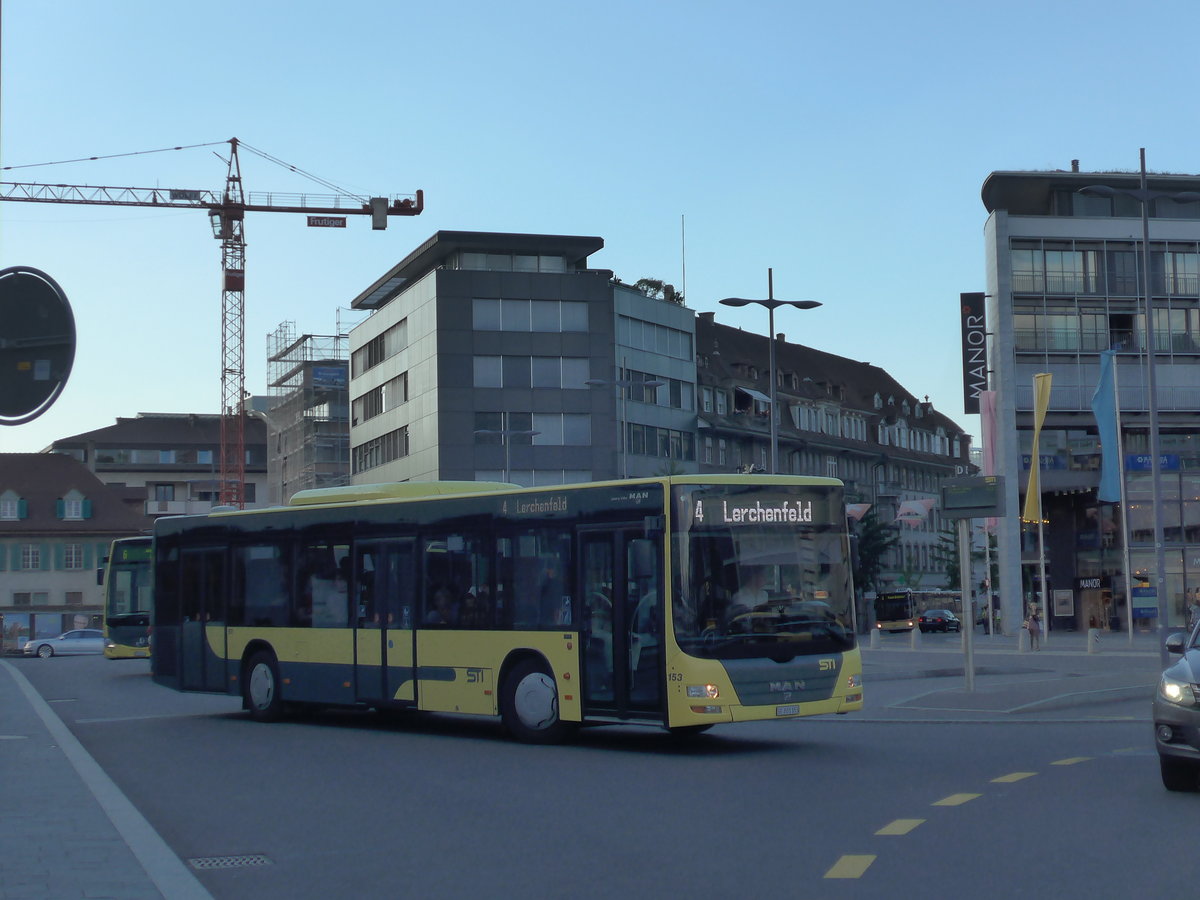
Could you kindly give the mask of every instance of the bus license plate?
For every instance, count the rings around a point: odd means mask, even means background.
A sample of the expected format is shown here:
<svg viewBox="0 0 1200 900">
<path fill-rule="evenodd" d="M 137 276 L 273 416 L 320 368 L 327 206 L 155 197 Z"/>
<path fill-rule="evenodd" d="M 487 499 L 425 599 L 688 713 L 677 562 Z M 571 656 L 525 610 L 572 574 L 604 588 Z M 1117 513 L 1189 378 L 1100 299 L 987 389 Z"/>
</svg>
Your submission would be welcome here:
<svg viewBox="0 0 1200 900">
<path fill-rule="evenodd" d="M 791 716 L 798 715 L 800 711 L 799 705 L 786 705 L 782 706 L 777 706 L 776 711 L 776 716 Z"/>
</svg>

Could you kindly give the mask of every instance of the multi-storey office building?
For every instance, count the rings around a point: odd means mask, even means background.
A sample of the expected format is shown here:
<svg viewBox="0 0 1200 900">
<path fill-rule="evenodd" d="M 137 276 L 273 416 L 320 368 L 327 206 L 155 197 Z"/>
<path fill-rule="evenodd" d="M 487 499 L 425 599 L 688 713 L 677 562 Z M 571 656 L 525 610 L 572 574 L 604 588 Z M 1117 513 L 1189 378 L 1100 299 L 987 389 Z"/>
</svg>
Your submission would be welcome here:
<svg viewBox="0 0 1200 900">
<path fill-rule="evenodd" d="M 937 505 L 941 480 L 968 472 L 970 441 L 961 428 L 926 401 L 918 400 L 881 368 L 786 341 L 784 334 L 776 336 L 776 383 L 778 459 L 780 473 L 836 477 L 845 481 L 848 504 L 871 504 L 880 522 L 897 525 L 899 541 L 887 557 L 881 579 L 889 587 L 944 587 L 946 554 L 942 536 L 950 523 L 942 521 Z M 696 329 L 698 385 L 698 448 L 701 472 L 767 471 L 770 457 L 770 383 L 768 337 L 717 323 L 713 313 L 699 313 Z"/>
<path fill-rule="evenodd" d="M 695 469 L 694 315 L 680 304 L 656 298 L 614 282 L 611 271 L 587 268 L 587 257 L 604 246 L 598 237 L 439 231 L 353 300 L 352 307 L 374 311 L 351 332 L 351 451 L 354 482 L 421 480 L 502 480 L 525 484 L 550 484 Z"/>
<path fill-rule="evenodd" d="M 1016 626 L 1024 603 L 1037 599 L 1041 588 L 1033 583 L 1038 555 L 1035 533 L 1022 535 L 1018 512 L 1031 464 L 1034 374 L 1051 373 L 1053 386 L 1039 449 L 1043 512 L 1051 627 L 1086 627 L 1124 621 L 1131 592 L 1135 618 L 1152 625 L 1155 605 L 1152 489 L 1149 452 L 1146 319 L 1141 277 L 1143 263 L 1141 204 L 1127 193 L 1104 197 L 1079 190 L 1097 184 L 1128 192 L 1139 187 L 1137 174 L 1080 172 L 1076 163 L 1069 172 L 992 172 L 983 183 L 982 198 L 989 215 L 985 229 L 992 386 L 997 391 L 996 474 L 1006 475 L 1008 517 L 1002 520 L 999 550 L 1006 628 Z M 1200 312 L 1200 203 L 1179 203 L 1164 197 L 1151 200 L 1149 269 L 1160 429 L 1168 625 L 1183 623 L 1186 603 L 1200 588 Z M 1099 352 L 1116 350 L 1128 516 L 1124 522 L 1119 504 L 1097 502 L 1100 460 L 1096 422 L 1089 405 L 1099 379 Z M 1200 190 L 1200 176 L 1154 175 L 1147 180 L 1150 191 L 1169 193 Z M 1125 571 L 1119 533 L 1128 524 L 1131 573 Z"/>
</svg>

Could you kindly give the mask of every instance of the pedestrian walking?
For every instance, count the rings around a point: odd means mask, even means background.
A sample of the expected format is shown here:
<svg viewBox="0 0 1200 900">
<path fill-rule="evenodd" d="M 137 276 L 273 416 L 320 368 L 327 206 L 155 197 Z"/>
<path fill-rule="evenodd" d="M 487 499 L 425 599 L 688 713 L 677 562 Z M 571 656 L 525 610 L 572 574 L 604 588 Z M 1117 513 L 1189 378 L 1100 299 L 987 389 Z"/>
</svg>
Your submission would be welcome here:
<svg viewBox="0 0 1200 900">
<path fill-rule="evenodd" d="M 1031 649 L 1035 651 L 1040 650 L 1039 641 L 1041 626 L 1039 617 L 1036 610 L 1030 613 L 1023 626 L 1028 631 L 1030 639 Z"/>
</svg>

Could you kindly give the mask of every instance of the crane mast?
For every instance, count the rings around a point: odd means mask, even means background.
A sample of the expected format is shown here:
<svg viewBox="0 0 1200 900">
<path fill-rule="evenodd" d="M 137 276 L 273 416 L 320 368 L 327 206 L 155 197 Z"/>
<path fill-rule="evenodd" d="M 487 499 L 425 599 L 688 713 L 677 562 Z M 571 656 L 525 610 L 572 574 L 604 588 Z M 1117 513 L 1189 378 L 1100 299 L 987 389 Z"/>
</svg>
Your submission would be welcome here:
<svg viewBox="0 0 1200 900">
<path fill-rule="evenodd" d="M 247 203 L 238 156 L 239 139 L 232 137 L 225 186 L 221 193 L 199 190 L 0 182 L 0 200 L 142 207 L 197 208 L 208 210 L 215 236 L 221 243 L 222 288 L 221 323 L 220 482 L 219 503 L 243 509 L 245 502 L 245 347 L 244 320 L 245 255 L 244 222 L 246 211 L 307 213 L 311 215 L 371 215 L 373 230 L 385 229 L 388 215 L 417 216 L 423 211 L 423 192 L 418 190 L 414 197 L 358 197 L 343 193 L 328 195 L 281 194 L 251 195 Z"/>
<path fill-rule="evenodd" d="M 245 281 L 244 196 L 237 148 L 238 142 L 235 137 L 231 142 L 231 151 L 222 207 L 211 213 L 216 235 L 221 242 L 222 253 L 221 382 L 220 454 L 220 504 L 244 508 L 245 455 L 243 399 L 245 395 L 244 285 Z"/>
</svg>

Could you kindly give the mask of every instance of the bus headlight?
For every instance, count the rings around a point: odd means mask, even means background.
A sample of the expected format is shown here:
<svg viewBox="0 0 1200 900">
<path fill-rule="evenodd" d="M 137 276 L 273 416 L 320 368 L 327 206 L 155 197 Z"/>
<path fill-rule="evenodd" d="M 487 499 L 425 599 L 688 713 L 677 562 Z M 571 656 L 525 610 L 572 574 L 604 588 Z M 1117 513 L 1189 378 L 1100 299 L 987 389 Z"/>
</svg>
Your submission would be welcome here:
<svg viewBox="0 0 1200 900">
<path fill-rule="evenodd" d="M 848 676 L 847 683 L 847 687 L 850 689 L 862 688 L 862 674 L 852 674 Z"/>
<path fill-rule="evenodd" d="M 704 699 L 717 699 L 720 695 L 718 686 L 711 684 L 703 685 L 689 685 L 686 689 L 686 696 L 689 698 Z"/>
</svg>

